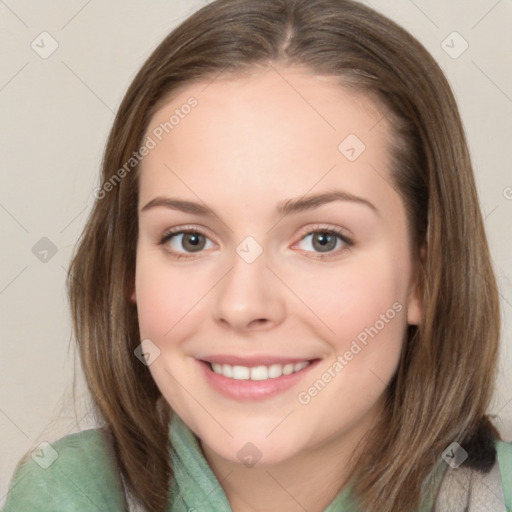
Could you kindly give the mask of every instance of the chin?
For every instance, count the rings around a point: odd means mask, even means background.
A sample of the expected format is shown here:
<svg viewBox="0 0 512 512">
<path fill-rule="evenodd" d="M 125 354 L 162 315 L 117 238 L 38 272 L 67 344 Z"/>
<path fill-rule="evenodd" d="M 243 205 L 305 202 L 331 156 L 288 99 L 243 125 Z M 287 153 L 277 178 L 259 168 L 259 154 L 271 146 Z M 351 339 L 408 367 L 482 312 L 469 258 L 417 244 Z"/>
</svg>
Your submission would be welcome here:
<svg viewBox="0 0 512 512">
<path fill-rule="evenodd" d="M 287 444 L 284 444 L 282 439 L 277 436 L 272 440 L 261 435 L 251 437 L 247 432 L 242 436 L 237 436 L 226 443 L 219 442 L 219 439 L 213 440 L 215 442 L 208 444 L 215 453 L 224 459 L 230 462 L 243 465 L 247 467 L 259 467 L 276 465 L 294 457 L 299 449 L 298 444 L 287 436 Z"/>
</svg>

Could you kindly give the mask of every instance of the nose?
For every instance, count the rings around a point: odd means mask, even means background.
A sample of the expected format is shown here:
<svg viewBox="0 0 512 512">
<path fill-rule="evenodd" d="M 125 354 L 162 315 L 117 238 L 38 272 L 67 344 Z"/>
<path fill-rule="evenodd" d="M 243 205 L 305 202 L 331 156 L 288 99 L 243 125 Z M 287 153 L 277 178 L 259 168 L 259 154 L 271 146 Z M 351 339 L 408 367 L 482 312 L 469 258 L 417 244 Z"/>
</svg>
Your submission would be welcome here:
<svg viewBox="0 0 512 512">
<path fill-rule="evenodd" d="M 264 251 L 255 261 L 249 262 L 235 252 L 231 260 L 232 266 L 214 289 L 215 293 L 213 311 L 215 321 L 225 328 L 229 328 L 240 333 L 255 330 L 266 330 L 274 327 L 283 321 L 285 314 L 284 292 L 283 285 L 267 265 L 267 259 Z"/>
</svg>

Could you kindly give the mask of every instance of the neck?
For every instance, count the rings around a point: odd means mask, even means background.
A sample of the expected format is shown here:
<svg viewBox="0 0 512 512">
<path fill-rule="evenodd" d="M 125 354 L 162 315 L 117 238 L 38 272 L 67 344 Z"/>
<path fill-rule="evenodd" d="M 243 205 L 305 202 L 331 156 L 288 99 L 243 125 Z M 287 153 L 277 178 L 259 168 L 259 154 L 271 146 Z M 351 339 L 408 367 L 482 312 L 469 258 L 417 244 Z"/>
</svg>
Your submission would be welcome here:
<svg viewBox="0 0 512 512">
<path fill-rule="evenodd" d="M 277 464 L 250 467 L 222 458 L 201 441 L 201 446 L 205 457 L 224 490 L 233 512 L 261 512 L 271 510 L 279 510 L 285 512 L 323 512 L 341 490 L 346 487 L 354 464 L 363 449 L 363 438 L 376 419 L 376 414 L 371 415 L 349 431 L 337 434 L 319 444 L 300 452 L 292 457 Z"/>
</svg>

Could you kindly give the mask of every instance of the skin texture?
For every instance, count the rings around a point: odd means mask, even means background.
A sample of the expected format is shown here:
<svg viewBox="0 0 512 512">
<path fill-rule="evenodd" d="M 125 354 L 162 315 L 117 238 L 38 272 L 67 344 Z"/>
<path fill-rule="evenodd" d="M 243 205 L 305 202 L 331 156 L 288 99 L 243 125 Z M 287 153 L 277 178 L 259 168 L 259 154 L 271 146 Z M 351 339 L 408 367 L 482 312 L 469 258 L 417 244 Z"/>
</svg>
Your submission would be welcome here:
<svg viewBox="0 0 512 512">
<path fill-rule="evenodd" d="M 316 76 L 298 68 L 271 68 L 246 76 L 189 85 L 156 112 L 146 134 L 150 134 L 193 96 L 198 105 L 158 142 L 141 163 L 136 279 L 132 299 L 137 302 L 141 339 L 150 339 L 161 352 L 148 369 L 168 402 L 200 439 L 203 452 L 222 485 L 235 512 L 265 509 L 323 511 L 347 480 L 351 456 L 381 410 L 385 390 L 397 367 L 407 324 L 419 324 L 422 312 L 413 281 L 414 263 L 411 257 L 404 204 L 391 184 L 389 157 L 390 130 L 381 107 L 370 98 L 340 86 L 333 78 Z M 290 390 L 260 402 L 228 399 L 209 387 L 195 359 L 214 354 L 267 355 L 322 359 L 319 366 Z M 298 396 L 322 377 L 364 329 L 374 325 L 395 304 L 395 313 L 361 349 L 307 404 L 299 402 Z M 379 212 L 357 202 L 337 201 L 285 217 L 274 216 L 274 208 L 282 200 L 340 189 L 370 201 Z M 141 211 L 156 196 L 180 198 L 206 205 L 216 214 L 210 218 L 161 206 Z M 182 234 L 159 246 L 165 231 L 174 228 L 199 228 L 205 235 L 203 251 L 193 253 Z M 321 228 L 337 229 L 355 242 L 349 247 L 340 239 L 325 253 L 313 239 L 319 224 Z M 247 263 L 235 250 L 247 236 L 252 236 L 264 251 L 253 263 Z M 352 162 L 337 147 L 350 134 L 356 134 L 367 148 Z M 254 467 L 244 467 L 236 453 L 249 441 L 261 451 L 261 458 Z M 188 254 L 188 259 L 175 260 L 172 253 Z"/>
</svg>

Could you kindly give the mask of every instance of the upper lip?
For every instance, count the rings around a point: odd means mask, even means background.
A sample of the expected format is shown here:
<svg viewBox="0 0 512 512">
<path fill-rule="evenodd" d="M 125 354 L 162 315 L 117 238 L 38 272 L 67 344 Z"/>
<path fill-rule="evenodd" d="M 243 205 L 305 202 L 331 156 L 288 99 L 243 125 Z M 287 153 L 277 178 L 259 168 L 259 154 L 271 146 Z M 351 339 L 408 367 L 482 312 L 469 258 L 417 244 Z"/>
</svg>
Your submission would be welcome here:
<svg viewBox="0 0 512 512">
<path fill-rule="evenodd" d="M 274 364 L 279 364 L 283 365 L 293 363 L 293 364 L 307 361 L 311 361 L 316 358 L 295 358 L 275 356 L 266 355 L 246 357 L 218 354 L 220 355 L 213 355 L 201 357 L 200 360 L 212 363 L 221 364 L 227 364 L 231 366 L 236 366 L 253 367 L 262 365 L 267 366 Z"/>
</svg>

